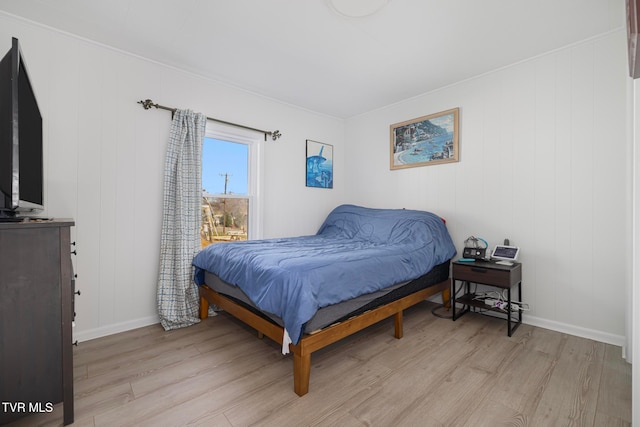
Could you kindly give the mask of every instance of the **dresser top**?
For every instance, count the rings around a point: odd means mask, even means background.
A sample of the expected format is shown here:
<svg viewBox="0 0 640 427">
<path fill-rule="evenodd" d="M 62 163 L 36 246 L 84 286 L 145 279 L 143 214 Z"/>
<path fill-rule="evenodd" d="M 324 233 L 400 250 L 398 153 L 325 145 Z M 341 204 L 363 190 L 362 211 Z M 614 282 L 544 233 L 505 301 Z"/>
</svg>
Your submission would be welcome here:
<svg viewBox="0 0 640 427">
<path fill-rule="evenodd" d="M 32 219 L 25 220 L 18 222 L 0 222 L 0 230 L 12 229 L 35 228 L 74 226 L 74 222 L 73 219 L 63 218 L 52 218 L 46 219 L 30 218 Z"/>
</svg>

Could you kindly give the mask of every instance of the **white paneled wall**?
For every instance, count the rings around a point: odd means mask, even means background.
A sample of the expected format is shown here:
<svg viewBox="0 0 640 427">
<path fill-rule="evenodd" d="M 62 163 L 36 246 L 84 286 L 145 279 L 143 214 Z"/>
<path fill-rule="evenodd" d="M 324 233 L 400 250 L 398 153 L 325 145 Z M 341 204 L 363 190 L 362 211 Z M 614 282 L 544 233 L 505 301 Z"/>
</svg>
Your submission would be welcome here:
<svg viewBox="0 0 640 427">
<path fill-rule="evenodd" d="M 460 254 L 465 237 L 472 235 L 484 237 L 492 246 L 506 238 L 520 247 L 524 275 L 523 294 L 531 309 L 525 316 L 525 322 L 621 345 L 624 343 L 625 300 L 632 262 L 630 253 L 631 207 L 631 162 L 626 110 L 627 71 L 625 32 L 620 31 L 578 44 L 351 119 L 347 120 L 347 176 L 351 202 L 377 207 L 402 207 L 431 210 L 445 217 Z M 389 171 L 389 125 L 454 107 L 460 107 L 460 159 L 458 163 Z"/>
<path fill-rule="evenodd" d="M 77 224 L 72 230 L 78 254 L 74 261 L 81 295 L 76 299 L 76 338 L 81 341 L 157 322 L 156 295 L 164 159 L 171 118 L 170 112 L 159 110 L 145 111 L 136 101 L 149 98 L 164 105 L 195 110 L 216 118 L 271 130 L 279 129 L 283 135 L 277 142 L 269 141 L 264 146 L 265 216 L 263 223 L 265 237 L 315 233 L 330 210 L 344 201 L 344 125 L 341 121 L 296 108 L 119 51 L 0 13 L 0 51 L 9 50 L 12 36 L 20 41 L 43 115 L 45 150 L 45 216 L 73 218 Z M 336 183 L 334 190 L 305 188 L 305 139 L 313 139 L 334 145 L 334 171 Z"/>
<path fill-rule="evenodd" d="M 432 210 L 445 217 L 459 251 L 465 238 L 472 234 L 486 238 L 493 245 L 506 237 L 521 247 L 524 266 L 524 298 L 532 307 L 525 317 L 526 322 L 618 344 L 623 344 L 625 299 L 630 278 L 631 186 L 630 144 L 626 136 L 626 51 L 624 30 L 615 32 L 353 118 L 344 122 L 306 111 L 49 29 L 0 14 L 0 50 L 8 50 L 12 35 L 20 39 L 44 117 L 46 216 L 75 218 L 74 236 L 78 252 L 75 264 L 82 294 L 77 300 L 77 337 L 82 340 L 156 322 L 155 295 L 164 155 L 170 114 L 163 111 L 145 111 L 135 102 L 146 97 L 166 105 L 193 109 L 214 117 L 280 131 L 285 135 L 277 142 L 265 142 L 265 202 L 264 237 L 312 234 L 335 205 L 346 202 L 375 207 L 403 207 Z M 461 108 L 459 163 L 389 171 L 389 124 L 452 108 Z M 309 189 L 304 186 L 305 139 L 311 139 L 334 145 L 335 189 Z"/>
</svg>

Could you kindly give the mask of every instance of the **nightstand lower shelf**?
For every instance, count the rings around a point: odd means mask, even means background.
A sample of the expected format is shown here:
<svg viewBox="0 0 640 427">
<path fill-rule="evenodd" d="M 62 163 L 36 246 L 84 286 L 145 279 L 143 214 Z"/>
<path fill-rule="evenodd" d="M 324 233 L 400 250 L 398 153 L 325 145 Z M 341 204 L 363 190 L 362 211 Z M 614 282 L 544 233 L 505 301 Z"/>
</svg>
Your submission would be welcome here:
<svg viewBox="0 0 640 427">
<path fill-rule="evenodd" d="M 522 310 L 520 309 L 511 311 L 510 313 L 506 310 L 490 306 L 479 300 L 476 294 L 472 293 L 469 293 L 455 299 L 455 303 L 464 305 L 463 306 L 462 310 L 456 312 L 455 305 L 452 309 L 453 316 L 452 317 L 454 321 L 458 318 L 467 313 L 472 312 L 502 319 L 507 321 L 508 325 L 508 336 L 511 336 L 512 334 L 522 322 Z M 505 316 L 503 317 L 495 316 L 485 312 L 494 313 L 498 313 Z M 510 306 L 510 301 L 506 303 Z"/>
<path fill-rule="evenodd" d="M 476 312 L 482 314 L 489 314 L 493 317 L 503 317 L 494 315 L 491 313 L 501 313 L 507 323 L 507 331 L 509 338 L 522 322 L 522 309 L 511 310 L 512 302 L 512 287 L 517 287 L 517 301 L 520 302 L 522 297 L 521 282 L 522 272 L 520 263 L 515 263 L 509 267 L 491 262 L 484 262 L 466 263 L 455 261 L 452 264 L 451 287 L 452 309 L 452 321 L 469 312 Z M 507 293 L 506 304 L 507 309 L 487 305 L 472 292 L 470 282 L 498 288 Z M 465 290 L 462 296 L 457 297 L 456 282 L 460 281 Z M 461 311 L 456 310 L 457 303 L 463 306 Z"/>
</svg>

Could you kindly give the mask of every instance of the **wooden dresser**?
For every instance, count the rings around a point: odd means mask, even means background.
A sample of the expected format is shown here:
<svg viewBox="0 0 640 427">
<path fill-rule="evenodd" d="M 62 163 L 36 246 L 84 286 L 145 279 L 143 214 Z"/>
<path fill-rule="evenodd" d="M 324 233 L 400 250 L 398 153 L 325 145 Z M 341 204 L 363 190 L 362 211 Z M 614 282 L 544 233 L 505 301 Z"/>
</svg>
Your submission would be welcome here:
<svg viewBox="0 0 640 427">
<path fill-rule="evenodd" d="M 0 223 L 0 405 L 0 425 L 37 412 L 52 412 L 55 404 L 63 402 L 64 424 L 70 424 L 74 421 L 73 400 L 73 355 L 72 332 L 74 287 L 71 254 L 70 229 L 74 224 L 72 220 L 59 220 L 12 223 Z"/>
</svg>

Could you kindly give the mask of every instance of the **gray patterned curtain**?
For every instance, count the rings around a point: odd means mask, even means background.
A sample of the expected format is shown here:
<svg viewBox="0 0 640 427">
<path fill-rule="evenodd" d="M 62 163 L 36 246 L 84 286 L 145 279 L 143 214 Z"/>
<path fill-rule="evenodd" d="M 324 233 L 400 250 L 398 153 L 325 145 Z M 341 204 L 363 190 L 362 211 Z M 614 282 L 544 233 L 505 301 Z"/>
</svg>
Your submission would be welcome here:
<svg viewBox="0 0 640 427">
<path fill-rule="evenodd" d="M 193 280 L 192 258 L 200 250 L 200 235 L 202 184 L 201 172 L 202 156 L 202 145 L 205 133 L 206 115 L 188 110 L 176 110 L 172 122 L 165 164 L 164 192 L 160 260 L 157 297 L 158 311 L 162 326 L 167 330 L 189 326 L 199 321 L 198 312 L 199 305 L 198 290 Z"/>
</svg>

